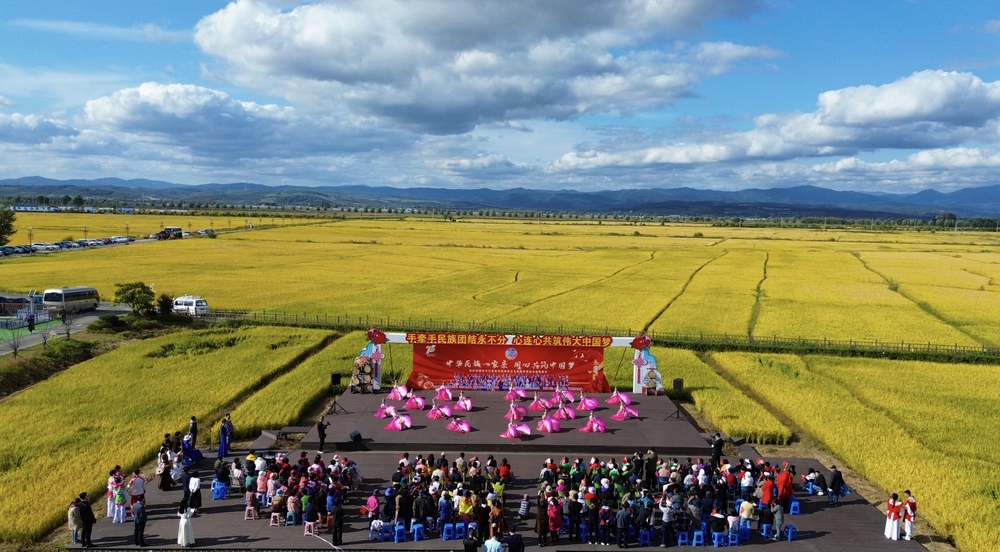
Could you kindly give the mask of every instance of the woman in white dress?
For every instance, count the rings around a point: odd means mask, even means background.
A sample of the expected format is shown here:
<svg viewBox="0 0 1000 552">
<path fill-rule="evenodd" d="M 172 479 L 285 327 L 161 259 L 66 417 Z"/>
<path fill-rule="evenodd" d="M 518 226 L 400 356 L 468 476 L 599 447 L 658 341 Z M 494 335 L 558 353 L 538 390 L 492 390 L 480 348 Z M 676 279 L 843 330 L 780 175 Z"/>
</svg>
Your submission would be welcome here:
<svg viewBox="0 0 1000 552">
<path fill-rule="evenodd" d="M 178 511 L 178 515 L 180 518 L 178 533 L 178 544 L 187 547 L 193 545 L 195 541 L 193 526 L 191 519 L 195 511 L 190 508 L 187 499 L 182 499 Z"/>
</svg>

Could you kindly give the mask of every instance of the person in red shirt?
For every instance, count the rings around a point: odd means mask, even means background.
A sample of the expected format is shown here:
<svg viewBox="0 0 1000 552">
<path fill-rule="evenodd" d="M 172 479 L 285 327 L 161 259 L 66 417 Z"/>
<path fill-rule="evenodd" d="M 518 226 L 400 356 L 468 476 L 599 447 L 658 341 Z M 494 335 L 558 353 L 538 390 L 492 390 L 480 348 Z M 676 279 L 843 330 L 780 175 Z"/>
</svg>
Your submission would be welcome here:
<svg viewBox="0 0 1000 552">
<path fill-rule="evenodd" d="M 764 480 L 761 485 L 761 491 L 762 495 L 760 500 L 764 508 L 769 508 L 771 501 L 774 500 L 776 486 L 771 474 L 764 474 Z"/>
<path fill-rule="evenodd" d="M 905 533 L 904 540 L 911 540 L 913 532 L 913 524 L 917 510 L 917 503 L 910 490 L 905 490 L 904 493 L 906 497 L 904 504 L 903 516 Z"/>
<path fill-rule="evenodd" d="M 781 470 L 776 479 L 777 495 L 785 512 L 790 512 L 790 505 L 793 494 L 793 475 L 788 467 L 781 469 Z"/>
<path fill-rule="evenodd" d="M 898 500 L 898 494 L 893 493 L 887 502 L 887 518 L 885 528 L 885 538 L 893 540 L 899 540 L 899 535 L 901 513 L 904 507 L 904 503 Z"/>
</svg>

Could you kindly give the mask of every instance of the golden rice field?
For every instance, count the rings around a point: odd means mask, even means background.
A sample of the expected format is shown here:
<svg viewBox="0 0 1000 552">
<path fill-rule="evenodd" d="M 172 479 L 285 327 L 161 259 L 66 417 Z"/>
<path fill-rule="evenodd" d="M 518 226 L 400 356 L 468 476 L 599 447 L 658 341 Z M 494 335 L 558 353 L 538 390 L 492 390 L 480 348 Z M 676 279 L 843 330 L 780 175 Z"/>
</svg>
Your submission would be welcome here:
<svg viewBox="0 0 1000 552">
<path fill-rule="evenodd" d="M 200 239 L 148 243 L 0 260 L 0 291 L 18 292 L 64 285 L 93 285 L 110 298 L 116 282 L 138 280 L 153 284 L 158 293 L 203 295 L 213 308 L 282 311 L 294 313 L 383 317 L 418 322 L 425 320 L 509 324 L 593 331 L 614 330 L 744 335 L 943 344 L 972 346 L 1000 344 L 1000 317 L 995 316 L 998 292 L 993 280 L 1000 275 L 1000 242 L 996 233 L 912 232 L 887 233 L 839 230 L 713 228 L 705 225 L 597 223 L 591 221 L 415 220 L 340 220 L 234 232 L 214 240 Z M 108 220 L 107 231 L 122 225 L 126 215 L 21 214 L 17 224 L 61 233 L 85 220 Z M 159 228 L 158 217 L 144 217 L 141 227 Z"/>
<path fill-rule="evenodd" d="M 154 457 L 164 433 L 184 429 L 191 414 L 205 420 L 221 417 L 223 409 L 260 382 L 321 343 L 327 332 L 294 328 L 255 328 L 236 330 L 212 330 L 181 333 L 129 345 L 76 366 L 0 402 L 0 493 L 4 503 L 0 540 L 8 542 L 34 541 L 66 520 L 65 510 L 72 498 L 83 490 L 95 497 L 102 495 L 108 472 L 116 463 L 129 471 Z M 45 493 L 28 492 L 26 485 Z"/>
<path fill-rule="evenodd" d="M 993 466 L 998 432 L 992 421 L 1000 407 L 1000 373 L 995 366 L 950 365 L 913 362 L 746 353 L 725 353 L 712 355 L 724 372 L 759 397 L 765 406 L 815 437 L 856 471 L 890 493 L 912 488 L 923 514 L 941 534 L 954 539 L 961 551 L 995 551 L 1000 529 L 993 521 L 1000 515 L 1000 477 Z"/>
</svg>

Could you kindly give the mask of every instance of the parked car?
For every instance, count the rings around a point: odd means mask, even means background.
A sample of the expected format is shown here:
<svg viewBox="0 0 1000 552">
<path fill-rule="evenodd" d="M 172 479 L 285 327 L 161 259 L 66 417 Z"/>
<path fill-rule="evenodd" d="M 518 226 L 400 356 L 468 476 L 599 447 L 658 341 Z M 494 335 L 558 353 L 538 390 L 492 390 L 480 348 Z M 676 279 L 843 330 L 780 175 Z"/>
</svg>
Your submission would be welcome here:
<svg viewBox="0 0 1000 552">
<path fill-rule="evenodd" d="M 47 251 L 54 251 L 60 249 L 59 246 L 51 243 L 43 242 L 36 242 L 32 245 L 34 252 Z"/>
<path fill-rule="evenodd" d="M 195 316 L 208 314 L 209 310 L 207 302 L 204 298 L 197 296 L 185 295 L 175 299 L 173 305 L 173 311 L 177 314 L 185 314 Z"/>
<path fill-rule="evenodd" d="M 120 236 L 112 236 L 110 239 L 113 244 L 126 244 L 130 242 L 127 238 Z"/>
</svg>

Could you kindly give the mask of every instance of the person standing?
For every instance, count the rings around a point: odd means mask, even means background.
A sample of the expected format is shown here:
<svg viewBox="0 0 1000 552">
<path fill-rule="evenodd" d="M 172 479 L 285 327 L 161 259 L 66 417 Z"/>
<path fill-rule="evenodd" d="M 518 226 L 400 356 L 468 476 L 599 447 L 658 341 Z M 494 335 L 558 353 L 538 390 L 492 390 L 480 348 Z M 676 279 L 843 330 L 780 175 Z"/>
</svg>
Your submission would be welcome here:
<svg viewBox="0 0 1000 552">
<path fill-rule="evenodd" d="M 711 463 L 713 468 L 717 468 L 719 467 L 724 448 L 725 443 L 720 433 L 716 433 L 712 441 L 712 452 Z"/>
<path fill-rule="evenodd" d="M 78 498 L 74 498 L 70 505 L 67 513 L 68 519 L 68 527 L 71 533 L 72 544 L 77 544 L 79 541 L 78 537 L 80 528 L 82 527 L 82 520 Z"/>
<path fill-rule="evenodd" d="M 513 524 L 508 528 L 508 534 L 505 539 L 507 546 L 508 552 L 525 552 L 525 547 L 523 539 L 520 535 L 516 533 L 516 530 Z"/>
<path fill-rule="evenodd" d="M 91 538 L 93 525 L 98 521 L 88 500 L 86 492 L 82 492 L 79 496 L 78 506 L 79 506 L 82 525 L 81 540 L 83 548 L 89 548 L 93 547 Z"/>
<path fill-rule="evenodd" d="M 233 424 L 231 420 L 231 416 L 229 412 L 227 412 L 224 419 L 224 422 L 227 427 L 228 431 L 227 443 L 226 444 L 228 450 L 231 450 L 231 442 L 234 432 L 234 428 Z"/>
<path fill-rule="evenodd" d="M 493 534 L 484 544 L 484 552 L 503 552 L 503 546 L 499 539 L 499 535 Z"/>
<path fill-rule="evenodd" d="M 200 508 L 202 507 L 201 484 L 201 479 L 198 475 L 197 471 L 192 470 L 187 484 L 187 488 L 189 492 L 189 506 L 192 511 L 199 514 Z"/>
<path fill-rule="evenodd" d="M 776 485 L 777 497 L 784 511 L 789 511 L 793 494 L 793 474 L 789 468 L 783 467 L 776 477 Z"/>
<path fill-rule="evenodd" d="M 127 489 L 130 495 L 130 503 L 132 507 L 134 516 L 135 506 L 136 503 L 140 503 L 145 504 L 145 497 L 147 482 L 145 478 L 141 474 L 138 468 L 134 470 L 133 475 L 129 481 L 127 487 Z"/>
<path fill-rule="evenodd" d="M 338 546 L 343 544 L 344 513 L 341 501 L 339 499 L 334 502 L 329 514 L 331 519 L 331 524 L 332 544 Z"/>
<path fill-rule="evenodd" d="M 617 546 L 620 548 L 628 548 L 628 543 L 629 529 L 632 522 L 632 516 L 628 507 L 623 506 L 616 514 L 616 534 Z"/>
<path fill-rule="evenodd" d="M 330 423 L 325 421 L 325 415 L 317 423 L 317 428 L 319 444 L 319 451 L 322 452 L 324 451 L 324 446 L 326 438 L 326 428 L 329 427 Z"/>
<path fill-rule="evenodd" d="M 195 512 L 194 509 L 190 508 L 187 499 L 182 499 L 178 509 L 178 515 L 180 519 L 178 531 L 178 538 L 177 543 L 182 546 L 188 547 L 196 543 L 191 518 Z"/>
<path fill-rule="evenodd" d="M 773 524 L 775 533 L 772 538 L 776 541 L 781 541 L 782 530 L 784 522 L 784 508 L 782 502 L 779 500 L 775 500 L 770 504 L 770 509 L 773 515 Z"/>
<path fill-rule="evenodd" d="M 147 518 L 144 502 L 137 502 L 133 504 L 134 532 L 134 545 L 141 547 L 145 547 L 144 534 Z"/>
<path fill-rule="evenodd" d="M 197 421 L 195 416 L 191 416 L 189 424 L 189 434 L 192 437 L 191 442 L 192 449 L 196 447 L 198 432 L 198 428 Z"/>
<path fill-rule="evenodd" d="M 225 418 L 220 424 L 219 433 L 219 439 L 218 458 L 224 458 L 229 454 L 230 426 Z"/>
<path fill-rule="evenodd" d="M 894 492 L 887 502 L 887 518 L 885 526 L 885 538 L 893 540 L 898 540 L 899 536 L 901 512 L 905 504 L 898 500 L 898 495 Z"/>
<path fill-rule="evenodd" d="M 904 492 L 906 499 L 904 502 L 904 516 L 903 514 L 904 524 L 905 540 L 911 540 L 913 533 L 913 522 L 914 522 L 917 510 L 917 504 L 916 500 L 912 495 L 910 490 L 905 490 Z"/>
<path fill-rule="evenodd" d="M 839 505 L 839 499 L 844 484 L 844 480 L 841 472 L 837 468 L 835 465 L 831 467 L 831 476 L 828 489 L 828 504 Z"/>
<path fill-rule="evenodd" d="M 466 537 L 464 538 L 463 543 L 464 552 L 478 552 L 479 547 L 478 536 L 476 529 L 470 529 Z"/>
</svg>

